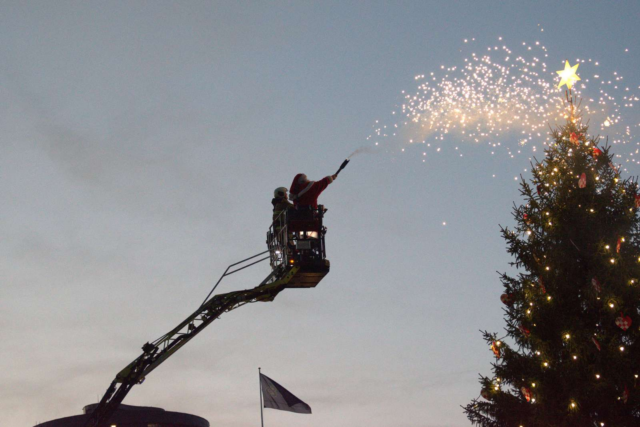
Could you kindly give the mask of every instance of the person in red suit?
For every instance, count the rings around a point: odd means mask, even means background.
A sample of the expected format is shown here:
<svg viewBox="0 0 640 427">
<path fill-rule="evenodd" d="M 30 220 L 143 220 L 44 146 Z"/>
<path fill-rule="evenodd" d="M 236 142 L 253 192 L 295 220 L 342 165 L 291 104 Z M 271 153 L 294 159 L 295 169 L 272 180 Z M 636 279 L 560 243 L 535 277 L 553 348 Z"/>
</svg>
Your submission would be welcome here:
<svg viewBox="0 0 640 427">
<path fill-rule="evenodd" d="M 309 181 L 305 174 L 297 174 L 292 183 L 290 190 L 290 200 L 294 202 L 294 207 L 310 207 L 314 209 L 318 209 L 318 204 L 317 200 L 319 196 L 337 177 L 337 175 L 328 176 L 318 181 Z"/>
</svg>

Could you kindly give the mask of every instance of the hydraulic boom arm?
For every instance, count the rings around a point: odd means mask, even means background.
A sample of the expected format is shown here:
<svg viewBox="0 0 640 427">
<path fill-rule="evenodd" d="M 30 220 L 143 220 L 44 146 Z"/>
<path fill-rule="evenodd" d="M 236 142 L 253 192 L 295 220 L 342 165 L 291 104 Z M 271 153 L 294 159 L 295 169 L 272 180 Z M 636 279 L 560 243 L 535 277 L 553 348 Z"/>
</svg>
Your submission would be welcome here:
<svg viewBox="0 0 640 427">
<path fill-rule="evenodd" d="M 314 288 L 330 270 L 330 264 L 325 255 L 324 237 L 326 230 L 323 224 L 324 207 L 320 205 L 317 209 L 304 209 L 283 212 L 272 224 L 267 233 L 268 250 L 231 265 L 227 268 L 199 308 L 172 330 L 155 341 L 144 345 L 142 354 L 119 372 L 85 423 L 85 427 L 106 427 L 109 420 L 134 385 L 142 383 L 146 376 L 210 324 L 224 313 L 246 304 L 261 301 L 272 301 L 284 288 Z M 269 258 L 272 272 L 255 288 L 211 296 L 224 277 L 254 265 Z M 268 252 L 266 257 L 252 261 Z M 342 165 L 341 170 L 348 163 L 347 159 Z"/>
<path fill-rule="evenodd" d="M 216 295 L 208 299 L 192 314 L 172 330 L 152 343 L 147 343 L 142 347 L 143 353 L 126 367 L 118 373 L 95 409 L 85 423 L 85 427 L 103 427 L 108 421 L 134 385 L 142 383 L 145 377 L 211 323 L 225 313 L 246 304 L 261 301 L 271 301 L 283 290 L 295 275 L 299 268 L 295 266 L 287 270 L 280 269 L 274 270 L 257 288 Z M 213 291 L 224 277 L 269 258 L 267 257 L 229 272 L 229 268 L 263 254 L 259 254 L 255 256 L 229 266 L 212 291 Z"/>
</svg>

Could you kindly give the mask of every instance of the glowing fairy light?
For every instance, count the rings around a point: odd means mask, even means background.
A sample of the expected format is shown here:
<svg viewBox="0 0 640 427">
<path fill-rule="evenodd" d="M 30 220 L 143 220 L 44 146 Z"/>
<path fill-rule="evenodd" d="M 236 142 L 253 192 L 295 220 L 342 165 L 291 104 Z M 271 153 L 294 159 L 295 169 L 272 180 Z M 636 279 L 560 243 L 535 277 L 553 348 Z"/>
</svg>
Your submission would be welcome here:
<svg viewBox="0 0 640 427">
<path fill-rule="evenodd" d="M 548 134 L 548 125 L 563 124 L 566 118 L 564 85 L 570 87 L 573 95 L 580 100 L 584 123 L 589 122 L 591 135 L 603 135 L 614 148 L 616 164 L 640 165 L 640 142 L 637 137 L 640 124 L 640 114 L 637 109 L 640 99 L 634 92 L 640 88 L 637 84 L 627 84 L 620 74 L 608 71 L 604 65 L 592 59 L 577 59 L 573 66 L 567 61 L 552 60 L 548 50 L 541 41 L 525 42 L 511 49 L 500 36 L 497 43 L 480 49 L 474 38 L 464 39 L 462 45 L 467 53 L 456 65 L 439 64 L 435 70 L 413 76 L 417 86 L 414 90 L 402 90 L 402 100 L 392 114 L 394 122 L 387 124 L 378 119 L 369 138 L 372 143 L 394 151 L 393 143 L 401 145 L 400 149 L 411 152 L 409 147 L 418 146 L 423 162 L 427 162 L 429 149 L 439 153 L 449 148 L 461 157 L 464 149 L 460 142 L 486 145 L 491 155 L 505 154 L 511 158 L 539 155 L 553 141 Z M 575 73 L 580 65 L 581 77 Z M 564 63 L 564 70 L 557 71 L 560 66 Z"/>
</svg>

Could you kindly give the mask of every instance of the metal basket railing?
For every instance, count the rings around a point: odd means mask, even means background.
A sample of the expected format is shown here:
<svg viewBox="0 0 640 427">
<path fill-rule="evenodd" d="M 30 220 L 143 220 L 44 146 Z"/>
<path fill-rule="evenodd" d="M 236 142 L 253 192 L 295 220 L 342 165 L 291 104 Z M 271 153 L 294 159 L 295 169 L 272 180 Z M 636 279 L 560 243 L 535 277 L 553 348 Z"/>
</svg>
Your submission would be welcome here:
<svg viewBox="0 0 640 427">
<path fill-rule="evenodd" d="M 286 267 L 296 263 L 305 263 L 326 259 L 325 239 L 326 227 L 323 226 L 323 218 L 325 210 L 322 205 L 317 208 L 297 209 L 293 208 L 283 211 L 272 223 L 267 234 L 267 243 L 270 256 L 270 263 L 273 270 Z"/>
</svg>

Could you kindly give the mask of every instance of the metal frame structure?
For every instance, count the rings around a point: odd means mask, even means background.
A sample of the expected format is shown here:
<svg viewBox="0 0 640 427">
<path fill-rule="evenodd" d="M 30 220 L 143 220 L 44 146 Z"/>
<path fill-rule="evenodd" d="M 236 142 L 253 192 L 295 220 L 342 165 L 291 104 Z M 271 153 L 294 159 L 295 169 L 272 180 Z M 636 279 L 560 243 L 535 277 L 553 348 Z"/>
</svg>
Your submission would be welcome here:
<svg viewBox="0 0 640 427">
<path fill-rule="evenodd" d="M 283 211 L 274 221 L 267 234 L 267 243 L 270 254 L 270 263 L 273 270 L 280 269 L 284 266 L 303 263 L 309 265 L 326 259 L 325 239 L 326 229 L 323 224 L 325 209 L 321 204 L 317 209 L 310 208 L 306 209 L 291 209 Z"/>
<path fill-rule="evenodd" d="M 324 237 L 326 230 L 322 223 L 325 210 L 321 205 L 318 209 L 285 212 L 272 225 L 267 234 L 268 251 L 263 252 L 229 265 L 207 296 L 199 308 L 173 329 L 153 342 L 142 345 L 143 353 L 118 373 L 91 415 L 85 423 L 85 427 L 106 427 L 109 420 L 134 385 L 143 383 L 146 376 L 193 338 L 211 323 L 225 313 L 250 303 L 273 301 L 280 292 L 287 288 L 304 288 L 315 287 L 329 271 L 329 262 L 326 258 Z M 270 259 L 272 271 L 258 286 L 252 289 L 237 291 L 211 296 L 222 280 L 228 276 L 266 260 Z M 269 256 L 254 260 L 268 252 Z"/>
</svg>

